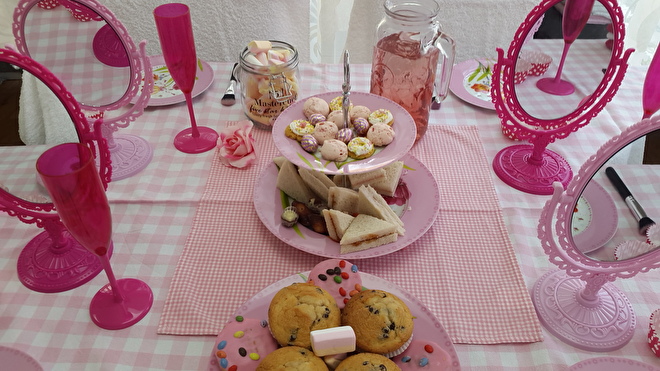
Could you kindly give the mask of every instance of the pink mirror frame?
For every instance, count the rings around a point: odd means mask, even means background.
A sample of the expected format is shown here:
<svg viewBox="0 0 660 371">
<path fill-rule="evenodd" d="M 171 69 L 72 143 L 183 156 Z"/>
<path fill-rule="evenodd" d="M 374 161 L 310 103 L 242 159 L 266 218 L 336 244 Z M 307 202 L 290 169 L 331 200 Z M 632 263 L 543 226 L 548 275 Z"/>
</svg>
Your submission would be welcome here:
<svg viewBox="0 0 660 371">
<path fill-rule="evenodd" d="M 608 159 L 628 144 L 644 135 L 660 128 L 660 117 L 641 120 L 604 144 L 596 153 L 587 160 L 565 190 L 559 183 L 555 183 L 553 196 L 545 205 L 539 221 L 538 234 L 544 250 L 551 262 L 559 267 L 559 271 L 550 272 L 538 280 L 532 292 L 532 297 L 541 321 L 548 330 L 563 340 L 579 348 L 594 351 L 608 351 L 621 348 L 631 339 L 634 332 L 636 319 L 632 308 L 624 293 L 610 283 L 617 278 L 628 278 L 660 267 L 660 250 L 622 261 L 600 261 L 589 258 L 578 250 L 573 241 L 571 225 L 576 203 L 589 181 Z M 553 220 L 556 214 L 557 219 L 553 230 Z M 589 316 L 579 317 L 588 312 Z M 566 313 L 574 314 L 570 318 Z M 560 296 L 566 300 L 558 300 Z"/>
<path fill-rule="evenodd" d="M 35 225 L 45 230 L 28 243 L 20 254 L 17 265 L 20 281 L 29 288 L 42 292 L 57 292 L 67 290 L 86 282 L 103 269 L 97 259 L 89 260 L 82 255 L 74 267 L 68 267 L 79 275 L 73 282 L 60 270 L 43 265 L 44 259 L 37 263 L 35 254 L 60 254 L 64 253 L 73 256 L 76 252 L 77 242 L 72 241 L 59 219 L 52 203 L 37 203 L 19 198 L 0 188 L 0 210 L 18 218 L 23 223 Z M 76 128 L 80 142 L 90 147 L 99 159 L 100 166 L 99 171 L 104 186 L 106 188 L 112 174 L 111 161 L 107 144 L 100 131 L 100 121 L 96 121 L 92 132 L 86 117 L 75 99 L 58 78 L 42 65 L 28 57 L 7 49 L 0 49 L 0 61 L 9 63 L 31 73 L 49 87 L 68 112 Z"/>
<path fill-rule="evenodd" d="M 125 128 L 142 114 L 149 101 L 153 87 L 153 76 L 150 60 L 146 53 L 146 41 L 141 41 L 138 49 L 133 42 L 127 30 L 111 11 L 96 0 L 61 0 L 68 7 L 74 6 L 76 2 L 92 10 L 116 32 L 127 53 L 130 69 L 130 81 L 126 91 L 120 99 L 107 105 L 99 106 L 90 106 L 78 100 L 80 107 L 87 111 L 96 112 L 87 118 L 91 123 L 101 116 L 102 120 L 101 130 L 108 143 L 111 155 L 117 159 L 113 164 L 113 180 L 120 180 L 136 174 L 148 165 L 153 155 L 153 150 L 146 140 L 135 135 L 115 134 L 120 128 Z M 25 41 L 25 24 L 28 13 L 42 0 L 20 0 L 14 12 L 14 21 L 12 26 L 17 50 L 27 56 L 31 56 Z M 115 117 L 111 117 L 105 112 L 120 109 L 130 103 L 138 95 L 131 109 Z"/>
<path fill-rule="evenodd" d="M 573 174 L 567 162 L 558 154 L 545 148 L 551 143 L 558 139 L 564 138 L 590 122 L 616 94 L 627 69 L 627 61 L 634 49 L 624 50 L 624 25 L 622 11 L 615 0 L 598 0 L 608 11 L 612 20 L 613 32 L 613 44 L 610 62 L 598 87 L 576 110 L 562 117 L 551 119 L 541 119 L 533 117 L 522 108 L 516 95 L 514 79 L 516 64 L 522 47 L 540 18 L 560 0 L 543 0 L 528 15 L 517 31 L 506 55 L 502 49 L 498 48 L 498 61 L 494 66 L 492 89 L 492 99 L 504 130 L 521 140 L 528 140 L 533 146 L 521 145 L 504 148 L 496 157 L 493 164 L 496 174 L 506 183 L 522 191 L 537 194 L 552 194 L 552 183 L 557 180 L 565 187 L 571 179 Z M 526 163 L 516 163 L 516 158 L 528 158 Z M 546 171 L 531 170 L 542 166 L 547 166 Z M 539 174 L 552 174 L 542 179 Z"/>
</svg>

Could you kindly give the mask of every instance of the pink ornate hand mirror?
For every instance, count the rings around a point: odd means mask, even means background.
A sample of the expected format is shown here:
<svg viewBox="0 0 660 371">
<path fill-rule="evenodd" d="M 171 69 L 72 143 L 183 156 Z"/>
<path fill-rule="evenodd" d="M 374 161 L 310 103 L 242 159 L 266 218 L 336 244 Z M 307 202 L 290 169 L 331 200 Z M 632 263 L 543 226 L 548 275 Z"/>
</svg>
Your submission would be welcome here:
<svg viewBox="0 0 660 371">
<path fill-rule="evenodd" d="M 36 158 L 49 146 L 22 146 L 18 147 L 0 147 L 3 154 L 1 164 L 3 177 L 0 181 L 5 185 L 0 188 L 0 210 L 18 218 L 24 223 L 33 224 L 45 230 L 34 238 L 22 249 L 17 262 L 18 277 L 25 286 L 33 290 L 43 292 L 59 292 L 75 288 L 88 281 L 101 271 L 102 267 L 97 258 L 77 243 L 64 228 L 52 204 L 43 192 L 39 193 L 35 164 Z M 101 178 L 106 186 L 111 176 L 110 157 L 106 141 L 101 134 L 98 121 L 93 131 L 75 99 L 58 78 L 43 66 L 30 58 L 10 50 L 0 49 L 0 60 L 21 69 L 23 79 L 28 75 L 44 84 L 45 88 L 51 91 L 69 115 L 70 121 L 61 125 L 73 125 L 79 141 L 93 149 L 99 161 Z M 30 189 L 35 192 L 24 193 L 24 189 Z"/>
<path fill-rule="evenodd" d="M 532 299 L 541 322 L 549 331 L 567 343 L 582 349 L 601 352 L 619 349 L 630 341 L 635 331 L 636 317 L 632 306 L 622 291 L 611 283 L 618 278 L 629 278 L 660 266 L 660 230 L 656 222 L 660 221 L 660 202 L 655 186 L 660 180 L 657 163 L 631 160 L 628 151 L 650 135 L 660 132 L 660 118 L 651 116 L 660 104 L 660 95 L 652 94 L 660 77 L 660 63 L 651 63 L 644 85 L 643 100 L 644 118 L 604 144 L 595 155 L 589 158 L 565 189 L 559 182 L 554 183 L 554 193 L 543 209 L 538 228 L 538 235 L 551 262 L 561 269 L 547 273 L 537 281 L 532 291 Z M 600 230 L 588 239 L 580 239 L 581 233 L 588 233 L 589 229 Z M 660 60 L 660 48 L 654 58 L 654 62 Z M 605 233 L 607 238 L 592 246 Z M 582 222 L 583 215 L 588 215 L 586 223 Z M 615 242 L 608 247 L 608 239 Z M 594 212 L 582 213 L 592 208 Z"/>
<path fill-rule="evenodd" d="M 544 93 L 536 87 L 535 82 L 544 77 L 529 78 L 521 84 L 515 84 L 516 68 L 523 56 L 539 41 L 534 39 L 524 43 L 535 25 L 544 14 L 560 0 L 544 0 L 529 13 L 517 31 L 506 55 L 503 50 L 498 48 L 498 60 L 493 71 L 492 99 L 501 121 L 504 133 L 515 139 L 528 141 L 532 144 L 521 144 L 508 147 L 498 152 L 493 162 L 494 171 L 504 182 L 519 190 L 535 194 L 548 195 L 553 193 L 553 182 L 559 182 L 565 187 L 574 175 L 567 161 L 559 154 L 546 147 L 556 140 L 564 138 L 586 124 L 602 110 L 607 102 L 611 100 L 618 89 L 627 68 L 627 61 L 632 50 L 623 51 L 624 26 L 622 12 L 615 0 L 598 0 L 610 15 L 613 31 L 613 47 L 611 51 L 605 47 L 605 42 L 579 39 L 573 42 L 566 63 L 570 64 L 574 79 L 575 92 L 565 96 Z M 556 39 L 554 44 L 542 44 L 542 50 L 557 50 L 556 55 L 552 55 L 553 62 L 546 73 L 556 77 L 557 63 L 565 57 L 564 39 Z M 580 60 L 569 60 L 578 56 L 587 56 Z"/>
<path fill-rule="evenodd" d="M 154 152 L 146 140 L 132 134 L 115 134 L 121 128 L 125 128 L 141 114 L 148 103 L 153 87 L 153 81 L 150 63 L 145 51 L 145 41 L 141 42 L 138 51 L 123 24 L 107 8 L 95 0 L 53 0 L 51 6 L 45 8 L 41 0 L 21 0 L 15 8 L 13 30 L 18 51 L 43 64 L 66 85 L 87 115 L 90 122 L 99 118 L 103 120 L 102 130 L 110 149 L 113 167 L 113 180 L 119 180 L 132 176 L 147 166 Z M 131 101 L 139 95 L 134 105 L 129 106 Z"/>
</svg>

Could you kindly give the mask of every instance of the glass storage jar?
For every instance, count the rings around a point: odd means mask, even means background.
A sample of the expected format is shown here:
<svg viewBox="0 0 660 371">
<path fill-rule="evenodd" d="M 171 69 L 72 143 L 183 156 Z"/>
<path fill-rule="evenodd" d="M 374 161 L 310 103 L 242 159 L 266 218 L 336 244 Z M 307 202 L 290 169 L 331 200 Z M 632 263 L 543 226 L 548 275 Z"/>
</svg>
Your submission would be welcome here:
<svg viewBox="0 0 660 371">
<path fill-rule="evenodd" d="M 288 43 L 282 41 L 270 40 L 270 50 L 256 52 L 248 46 L 240 53 L 238 79 L 240 86 L 241 103 L 245 114 L 254 124 L 258 128 L 270 130 L 281 112 L 297 100 L 299 93 L 298 53 L 295 47 Z"/>
</svg>

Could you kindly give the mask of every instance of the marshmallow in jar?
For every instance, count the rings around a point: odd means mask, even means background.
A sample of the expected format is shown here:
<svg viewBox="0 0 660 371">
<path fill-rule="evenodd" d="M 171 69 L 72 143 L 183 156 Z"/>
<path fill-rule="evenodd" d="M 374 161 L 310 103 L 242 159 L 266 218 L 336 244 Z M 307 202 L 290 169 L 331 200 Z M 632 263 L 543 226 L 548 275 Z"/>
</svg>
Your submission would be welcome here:
<svg viewBox="0 0 660 371">
<path fill-rule="evenodd" d="M 296 100 L 299 92 L 298 61 L 298 52 L 293 46 L 285 42 L 272 40 L 267 41 L 251 41 L 240 55 L 240 68 L 239 79 L 241 91 L 241 101 L 246 115 L 258 128 L 270 130 L 279 114 Z"/>
</svg>

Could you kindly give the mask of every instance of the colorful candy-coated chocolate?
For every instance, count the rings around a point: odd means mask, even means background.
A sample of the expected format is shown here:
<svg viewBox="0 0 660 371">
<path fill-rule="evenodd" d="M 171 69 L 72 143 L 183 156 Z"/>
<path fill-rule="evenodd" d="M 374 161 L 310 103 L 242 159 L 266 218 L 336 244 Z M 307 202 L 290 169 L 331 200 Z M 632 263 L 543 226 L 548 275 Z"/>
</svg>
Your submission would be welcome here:
<svg viewBox="0 0 660 371">
<path fill-rule="evenodd" d="M 312 153 L 315 152 L 318 148 L 318 143 L 314 136 L 310 134 L 304 134 L 300 142 L 302 147 L 305 151 Z"/>
</svg>

